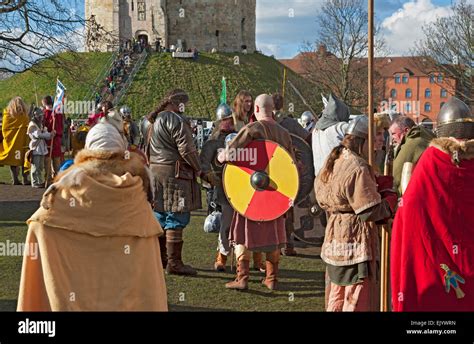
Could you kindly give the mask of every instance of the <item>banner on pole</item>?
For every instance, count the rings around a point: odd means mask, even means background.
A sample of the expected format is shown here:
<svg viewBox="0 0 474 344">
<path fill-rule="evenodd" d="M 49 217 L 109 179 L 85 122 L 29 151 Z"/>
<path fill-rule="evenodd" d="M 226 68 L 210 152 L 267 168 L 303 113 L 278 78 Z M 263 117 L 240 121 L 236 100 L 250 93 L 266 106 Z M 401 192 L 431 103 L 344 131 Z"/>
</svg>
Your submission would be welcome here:
<svg viewBox="0 0 474 344">
<path fill-rule="evenodd" d="M 63 113 L 63 109 L 65 98 L 65 93 L 66 89 L 64 85 L 61 83 L 59 79 L 57 81 L 56 93 L 53 108 L 53 113 Z"/>
<path fill-rule="evenodd" d="M 224 76 L 222 79 L 222 88 L 220 100 L 220 104 L 227 104 L 227 95 L 226 80 Z"/>
</svg>

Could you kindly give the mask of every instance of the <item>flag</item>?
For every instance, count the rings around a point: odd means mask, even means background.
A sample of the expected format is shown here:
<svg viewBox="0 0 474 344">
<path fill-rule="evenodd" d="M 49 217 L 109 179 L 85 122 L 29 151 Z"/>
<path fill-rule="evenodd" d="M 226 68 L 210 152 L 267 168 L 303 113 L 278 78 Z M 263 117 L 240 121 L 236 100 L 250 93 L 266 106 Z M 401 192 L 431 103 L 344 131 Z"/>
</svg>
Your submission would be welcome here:
<svg viewBox="0 0 474 344">
<path fill-rule="evenodd" d="M 63 107 L 65 99 L 65 93 L 66 89 L 64 85 L 61 83 L 59 79 L 58 78 L 57 83 L 55 99 L 53 107 L 53 113 L 63 113 Z"/>
<path fill-rule="evenodd" d="M 220 104 L 227 104 L 227 97 L 226 80 L 224 76 L 222 79 L 222 90 L 220 100 Z"/>
</svg>

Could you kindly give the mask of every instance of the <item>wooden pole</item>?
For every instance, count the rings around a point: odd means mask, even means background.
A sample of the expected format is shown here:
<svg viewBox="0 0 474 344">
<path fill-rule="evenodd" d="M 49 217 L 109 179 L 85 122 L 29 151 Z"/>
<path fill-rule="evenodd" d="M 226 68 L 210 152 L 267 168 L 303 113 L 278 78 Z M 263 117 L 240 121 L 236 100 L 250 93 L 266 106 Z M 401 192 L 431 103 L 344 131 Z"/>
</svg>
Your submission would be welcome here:
<svg viewBox="0 0 474 344">
<path fill-rule="evenodd" d="M 283 79 L 282 90 L 282 94 L 283 98 L 285 97 L 286 81 L 286 77 L 287 73 L 286 68 L 284 68 Z"/>
<path fill-rule="evenodd" d="M 368 3 L 368 106 L 369 128 L 369 143 L 368 147 L 369 153 L 369 164 L 374 167 L 375 164 L 374 157 L 375 153 L 374 146 L 375 129 L 374 120 L 374 0 L 369 0 Z M 381 229 L 381 263 L 380 274 L 381 278 L 380 283 L 380 311 L 387 312 L 389 308 L 388 293 L 388 274 L 389 269 L 388 265 L 389 255 L 389 225 L 383 225 Z M 386 164 L 385 174 L 390 174 Z"/>
<path fill-rule="evenodd" d="M 381 263 L 381 269 L 380 274 L 381 278 L 380 283 L 380 311 L 385 312 L 389 311 L 389 256 L 390 234 L 390 222 L 381 226 L 381 255 L 380 259 Z M 389 165 L 391 163 L 385 163 L 385 175 L 391 175 L 391 172 L 388 171 Z"/>
<path fill-rule="evenodd" d="M 36 102 L 36 106 L 40 106 L 38 98 L 38 96 L 36 82 L 35 80 L 34 82 L 35 94 Z"/>
<path fill-rule="evenodd" d="M 374 0 L 369 0 L 368 5 L 368 106 L 369 128 L 368 133 L 369 137 L 368 144 L 369 155 L 368 159 L 371 166 L 374 166 L 374 99 L 373 90 L 374 76 L 373 78 L 374 70 L 374 5 Z"/>
<path fill-rule="evenodd" d="M 369 154 L 368 158 L 369 164 L 373 167 L 375 166 L 374 155 L 375 155 L 374 144 L 375 133 L 374 116 L 374 0 L 368 0 L 368 117 L 369 121 L 368 140 L 368 148 Z M 388 225 L 383 225 L 381 231 L 381 269 L 380 274 L 381 278 L 380 283 L 380 311 L 384 312 L 388 311 L 388 281 L 389 231 Z"/>
</svg>

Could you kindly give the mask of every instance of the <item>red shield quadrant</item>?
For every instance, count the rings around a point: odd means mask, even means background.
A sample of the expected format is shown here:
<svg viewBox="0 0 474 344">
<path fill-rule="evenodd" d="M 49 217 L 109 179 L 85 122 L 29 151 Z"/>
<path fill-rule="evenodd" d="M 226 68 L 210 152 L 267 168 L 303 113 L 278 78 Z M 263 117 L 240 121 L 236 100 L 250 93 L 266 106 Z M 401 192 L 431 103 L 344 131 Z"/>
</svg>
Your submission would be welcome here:
<svg viewBox="0 0 474 344">
<path fill-rule="evenodd" d="M 290 154 L 282 147 L 276 143 L 268 140 L 257 140 L 252 142 L 244 148 L 234 152 L 232 162 L 227 163 L 223 176 L 224 191 L 232 207 L 241 215 L 252 221 L 262 222 L 274 220 L 286 213 L 294 203 L 299 190 L 299 179 L 297 167 Z"/>
</svg>

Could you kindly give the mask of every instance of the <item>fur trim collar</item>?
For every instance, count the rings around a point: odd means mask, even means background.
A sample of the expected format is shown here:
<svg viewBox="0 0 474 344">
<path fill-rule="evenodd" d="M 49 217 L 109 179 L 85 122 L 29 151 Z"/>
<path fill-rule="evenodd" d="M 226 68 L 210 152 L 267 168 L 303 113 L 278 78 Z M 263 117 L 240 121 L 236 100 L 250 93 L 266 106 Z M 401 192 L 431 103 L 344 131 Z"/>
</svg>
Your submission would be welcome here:
<svg viewBox="0 0 474 344">
<path fill-rule="evenodd" d="M 97 150 L 92 150 L 82 149 L 76 156 L 73 165 L 68 169 L 56 177 L 54 181 L 57 182 L 61 180 L 64 175 L 68 173 L 70 169 L 79 168 L 92 178 L 105 174 L 110 173 L 121 176 L 128 172 L 134 176 L 138 176 L 142 179 L 144 190 L 148 196 L 148 200 L 152 203 L 154 196 L 154 187 L 153 176 L 151 172 L 144 162 L 142 158 L 139 154 L 130 151 L 120 152 L 113 152 Z"/>
<path fill-rule="evenodd" d="M 457 140 L 453 138 L 436 138 L 431 142 L 430 146 L 434 147 L 450 155 L 453 163 L 458 166 L 462 160 L 469 160 L 474 159 L 474 140 L 462 141 Z"/>
</svg>

